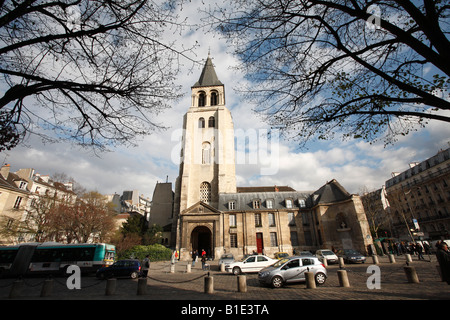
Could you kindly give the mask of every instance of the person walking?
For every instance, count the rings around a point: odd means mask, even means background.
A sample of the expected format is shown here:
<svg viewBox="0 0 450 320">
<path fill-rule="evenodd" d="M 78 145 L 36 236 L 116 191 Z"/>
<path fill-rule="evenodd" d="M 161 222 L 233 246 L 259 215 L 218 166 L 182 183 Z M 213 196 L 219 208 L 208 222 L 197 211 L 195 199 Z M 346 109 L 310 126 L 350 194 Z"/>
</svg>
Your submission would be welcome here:
<svg viewBox="0 0 450 320">
<path fill-rule="evenodd" d="M 443 281 L 448 282 L 446 283 L 450 285 L 450 252 L 449 252 L 447 243 L 443 242 L 441 242 L 438 247 L 437 250 L 436 255 L 440 268 Z"/>
<path fill-rule="evenodd" d="M 202 270 L 205 271 L 206 267 L 205 269 L 206 263 L 206 254 L 204 255 L 202 255 L 201 260 L 202 266 Z"/>
<path fill-rule="evenodd" d="M 146 277 L 148 276 L 148 272 L 150 267 L 150 262 L 149 255 L 146 255 L 143 261 L 142 266 L 142 272 L 144 277 Z"/>
<path fill-rule="evenodd" d="M 195 265 L 196 260 L 197 262 L 198 255 L 198 251 L 196 250 L 195 249 L 192 253 L 192 267 L 196 266 Z"/>
<path fill-rule="evenodd" d="M 420 243 L 416 243 L 415 245 L 415 249 L 418 255 L 418 259 L 421 260 L 425 260 L 423 256 L 423 248 L 421 244 Z"/>
</svg>

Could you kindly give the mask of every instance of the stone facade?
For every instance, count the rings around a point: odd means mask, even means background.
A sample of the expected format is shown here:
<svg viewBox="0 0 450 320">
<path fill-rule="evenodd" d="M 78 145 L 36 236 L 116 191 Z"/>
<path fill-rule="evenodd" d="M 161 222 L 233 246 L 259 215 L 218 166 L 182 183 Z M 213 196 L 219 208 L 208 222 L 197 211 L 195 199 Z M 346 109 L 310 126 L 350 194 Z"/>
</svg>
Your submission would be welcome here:
<svg viewBox="0 0 450 320">
<path fill-rule="evenodd" d="M 360 197 L 349 194 L 335 179 L 329 182 L 315 192 L 301 192 L 288 187 L 257 187 L 237 188 L 235 174 L 234 128 L 231 113 L 225 106 L 225 93 L 224 86 L 218 79 L 209 55 L 200 78 L 192 88 L 192 104 L 184 117 L 179 176 L 175 184 L 171 246 L 180 251 L 180 260 L 190 260 L 192 250 L 206 250 L 208 255 L 217 259 L 224 253 L 232 253 L 238 258 L 254 252 L 264 253 L 272 257 L 275 252 L 314 251 L 320 248 L 336 249 L 353 248 L 365 253 L 368 245 L 372 244 L 369 228 Z"/>
</svg>

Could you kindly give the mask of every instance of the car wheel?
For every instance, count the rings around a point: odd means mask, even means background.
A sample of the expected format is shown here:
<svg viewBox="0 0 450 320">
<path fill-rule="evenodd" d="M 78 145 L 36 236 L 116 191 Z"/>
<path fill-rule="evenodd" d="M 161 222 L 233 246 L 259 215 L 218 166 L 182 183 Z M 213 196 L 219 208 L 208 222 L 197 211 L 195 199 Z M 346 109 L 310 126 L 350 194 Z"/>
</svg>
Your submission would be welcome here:
<svg viewBox="0 0 450 320">
<path fill-rule="evenodd" d="M 326 277 L 324 273 L 318 272 L 315 276 L 315 280 L 318 285 L 321 285 L 325 283 L 326 279 Z"/>
<path fill-rule="evenodd" d="M 275 288 L 279 288 L 283 286 L 283 280 L 280 276 L 276 276 L 272 278 L 272 286 Z"/>
<path fill-rule="evenodd" d="M 136 272 L 132 272 L 130 276 L 133 280 L 134 279 L 138 278 L 139 274 Z"/>
<path fill-rule="evenodd" d="M 238 267 L 234 267 L 233 270 L 233 274 L 236 275 L 240 275 L 241 273 L 241 269 Z"/>
</svg>

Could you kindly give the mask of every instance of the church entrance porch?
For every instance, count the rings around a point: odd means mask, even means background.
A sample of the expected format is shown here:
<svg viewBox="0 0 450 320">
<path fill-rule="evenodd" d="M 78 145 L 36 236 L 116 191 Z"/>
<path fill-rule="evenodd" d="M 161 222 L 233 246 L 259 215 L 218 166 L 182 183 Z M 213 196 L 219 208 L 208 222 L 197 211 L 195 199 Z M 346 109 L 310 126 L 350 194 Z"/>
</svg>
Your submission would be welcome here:
<svg viewBox="0 0 450 320">
<path fill-rule="evenodd" d="M 200 257 L 201 255 L 202 250 L 205 250 L 207 257 L 212 257 L 214 252 L 213 244 L 212 239 L 213 238 L 210 229 L 204 226 L 199 226 L 195 228 L 194 229 L 191 234 L 191 249 L 193 250 L 197 250 L 199 254 Z"/>
</svg>

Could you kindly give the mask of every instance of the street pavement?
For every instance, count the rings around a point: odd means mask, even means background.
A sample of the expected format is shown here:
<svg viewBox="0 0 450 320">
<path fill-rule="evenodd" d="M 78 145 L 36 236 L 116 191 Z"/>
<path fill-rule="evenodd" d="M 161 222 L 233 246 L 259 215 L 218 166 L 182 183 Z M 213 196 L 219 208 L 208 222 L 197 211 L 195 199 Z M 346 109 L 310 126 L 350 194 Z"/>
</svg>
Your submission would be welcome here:
<svg viewBox="0 0 450 320">
<path fill-rule="evenodd" d="M 304 283 L 290 284 L 278 289 L 263 286 L 258 282 L 257 274 L 246 274 L 247 292 L 238 292 L 238 285 L 237 276 L 220 271 L 217 262 L 211 262 L 211 271 L 202 271 L 200 262 L 191 268 L 191 272 L 187 272 L 187 262 L 177 262 L 172 274 L 170 262 L 152 262 L 148 276 L 145 294 L 138 295 L 138 279 L 117 279 L 115 292 L 111 295 L 106 295 L 107 280 L 97 280 L 94 276 L 82 276 L 81 281 L 81 289 L 68 289 L 66 279 L 62 277 L 53 277 L 53 287 L 48 297 L 41 297 L 41 291 L 44 284 L 45 278 L 23 278 L 22 288 L 17 296 L 11 299 L 10 295 L 15 279 L 0 279 L 0 299 L 5 300 L 172 300 L 237 300 L 241 301 L 256 300 L 407 300 L 435 300 L 450 299 L 450 286 L 446 282 L 442 282 L 436 266 L 438 265 L 435 256 L 431 256 L 431 261 L 419 261 L 415 256 L 411 264 L 416 270 L 420 283 L 408 283 L 404 268 L 406 264 L 405 256 L 396 256 L 396 262 L 391 264 L 386 256 L 379 257 L 380 283 L 380 288 L 370 289 L 367 284 L 368 278 L 373 274 L 367 269 L 372 263 L 372 258 L 368 258 L 365 264 L 346 264 L 344 268 L 347 272 L 350 287 L 340 287 L 337 273 L 339 265 L 331 265 L 327 266 L 328 278 L 325 284 L 309 290 Z M 205 279 L 208 275 L 212 278 L 214 293 L 205 293 Z"/>
</svg>

